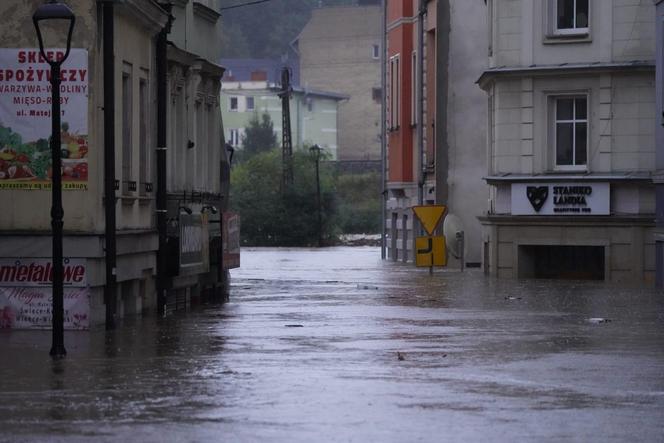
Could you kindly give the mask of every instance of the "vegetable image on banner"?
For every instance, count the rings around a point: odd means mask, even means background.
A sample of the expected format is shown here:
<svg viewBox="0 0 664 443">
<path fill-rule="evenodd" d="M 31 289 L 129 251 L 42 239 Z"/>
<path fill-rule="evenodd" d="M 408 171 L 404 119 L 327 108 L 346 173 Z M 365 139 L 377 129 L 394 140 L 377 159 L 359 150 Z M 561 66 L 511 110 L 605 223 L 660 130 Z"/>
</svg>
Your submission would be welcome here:
<svg viewBox="0 0 664 443">
<path fill-rule="evenodd" d="M 49 143 L 51 132 L 51 102 L 50 65 L 41 56 L 38 49 L 5 49 L 0 49 L 0 190 L 13 189 L 51 189 L 51 155 Z M 63 189 L 87 189 L 88 173 L 88 52 L 83 49 L 72 49 L 61 70 L 61 148 Z M 47 58 L 56 59 L 64 56 L 64 49 L 47 51 Z"/>
</svg>

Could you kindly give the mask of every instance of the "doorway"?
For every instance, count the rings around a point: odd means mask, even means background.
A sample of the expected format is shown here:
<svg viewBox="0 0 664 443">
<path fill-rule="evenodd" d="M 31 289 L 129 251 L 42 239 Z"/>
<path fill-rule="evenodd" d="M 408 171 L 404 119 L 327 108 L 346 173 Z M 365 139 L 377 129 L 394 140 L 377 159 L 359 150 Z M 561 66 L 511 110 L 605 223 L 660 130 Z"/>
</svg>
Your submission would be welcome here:
<svg viewBox="0 0 664 443">
<path fill-rule="evenodd" d="M 542 245 L 519 245 L 518 250 L 518 278 L 555 279 L 591 280 L 605 280 L 605 246 L 578 246 Z"/>
</svg>

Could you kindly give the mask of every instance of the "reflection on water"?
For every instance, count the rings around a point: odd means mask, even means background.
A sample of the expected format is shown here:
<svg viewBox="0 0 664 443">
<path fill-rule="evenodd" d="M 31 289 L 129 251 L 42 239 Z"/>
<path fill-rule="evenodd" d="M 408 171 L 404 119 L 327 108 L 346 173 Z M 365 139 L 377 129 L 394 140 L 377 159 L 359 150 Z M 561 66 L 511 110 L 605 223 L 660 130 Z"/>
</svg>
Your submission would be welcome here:
<svg viewBox="0 0 664 443">
<path fill-rule="evenodd" d="M 158 441 L 219 441 L 222 434 L 231 440 L 438 441 L 441 434 L 468 441 L 493 435 L 491 440 L 510 441 L 528 436 L 557 439 L 572 435 L 580 441 L 599 440 L 593 430 L 602 428 L 602 439 L 630 439 L 635 429 L 641 440 L 657 440 L 664 430 L 664 298 L 654 291 L 623 288 L 596 282 L 488 280 L 478 271 L 439 270 L 432 276 L 406 265 L 380 261 L 377 248 L 336 248 L 328 249 L 243 249 L 242 268 L 232 272 L 231 302 L 165 318 L 150 317 L 125 323 L 118 331 L 66 332 L 67 359 L 50 361 L 50 334 L 36 331 L 18 331 L 0 334 L 0 412 L 1 440 L 59 438 Z M 590 323 L 588 318 L 607 318 L 609 323 Z"/>
</svg>

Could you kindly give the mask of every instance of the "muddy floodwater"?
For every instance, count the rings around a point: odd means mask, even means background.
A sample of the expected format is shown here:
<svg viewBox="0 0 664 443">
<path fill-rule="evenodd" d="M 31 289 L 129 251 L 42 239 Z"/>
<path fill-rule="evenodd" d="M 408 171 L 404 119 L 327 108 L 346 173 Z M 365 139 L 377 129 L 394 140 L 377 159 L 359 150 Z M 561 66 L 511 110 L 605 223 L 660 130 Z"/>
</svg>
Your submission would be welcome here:
<svg viewBox="0 0 664 443">
<path fill-rule="evenodd" d="M 215 441 L 358 442 L 509 442 L 522 441 L 581 442 L 664 441 L 664 295 L 655 291 L 616 286 L 599 282 L 490 280 L 477 270 L 442 270 L 431 275 L 408 265 L 381 261 L 378 247 L 319 249 L 242 249 L 242 268 L 233 271 L 229 303 L 203 306 L 164 318 L 149 317 L 124 323 L 117 332 L 107 333 L 103 329 L 65 334 L 68 358 L 53 363 L 48 356 L 50 332 L 18 331 L 0 333 L 0 441 L 85 441 L 198 442 Z"/>
</svg>

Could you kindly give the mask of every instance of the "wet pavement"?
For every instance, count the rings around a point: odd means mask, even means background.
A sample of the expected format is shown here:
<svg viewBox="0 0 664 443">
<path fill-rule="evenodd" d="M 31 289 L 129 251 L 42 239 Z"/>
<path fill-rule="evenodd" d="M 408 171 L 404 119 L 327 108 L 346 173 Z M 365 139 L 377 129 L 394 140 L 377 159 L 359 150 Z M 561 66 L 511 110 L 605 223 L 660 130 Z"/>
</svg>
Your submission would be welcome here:
<svg viewBox="0 0 664 443">
<path fill-rule="evenodd" d="M 151 317 L 124 324 L 120 331 L 71 332 L 65 335 L 68 357 L 53 363 L 48 356 L 49 332 L 17 331 L 0 333 L 0 441 L 279 441 L 428 442 L 451 441 L 579 441 L 664 441 L 664 296 L 654 291 L 625 288 L 597 282 L 501 281 L 486 278 L 478 271 L 439 270 L 433 275 L 399 263 L 381 262 L 377 247 L 319 249 L 242 249 L 242 268 L 232 272 L 231 302 L 221 305 L 210 305 L 163 319 Z"/>
</svg>

